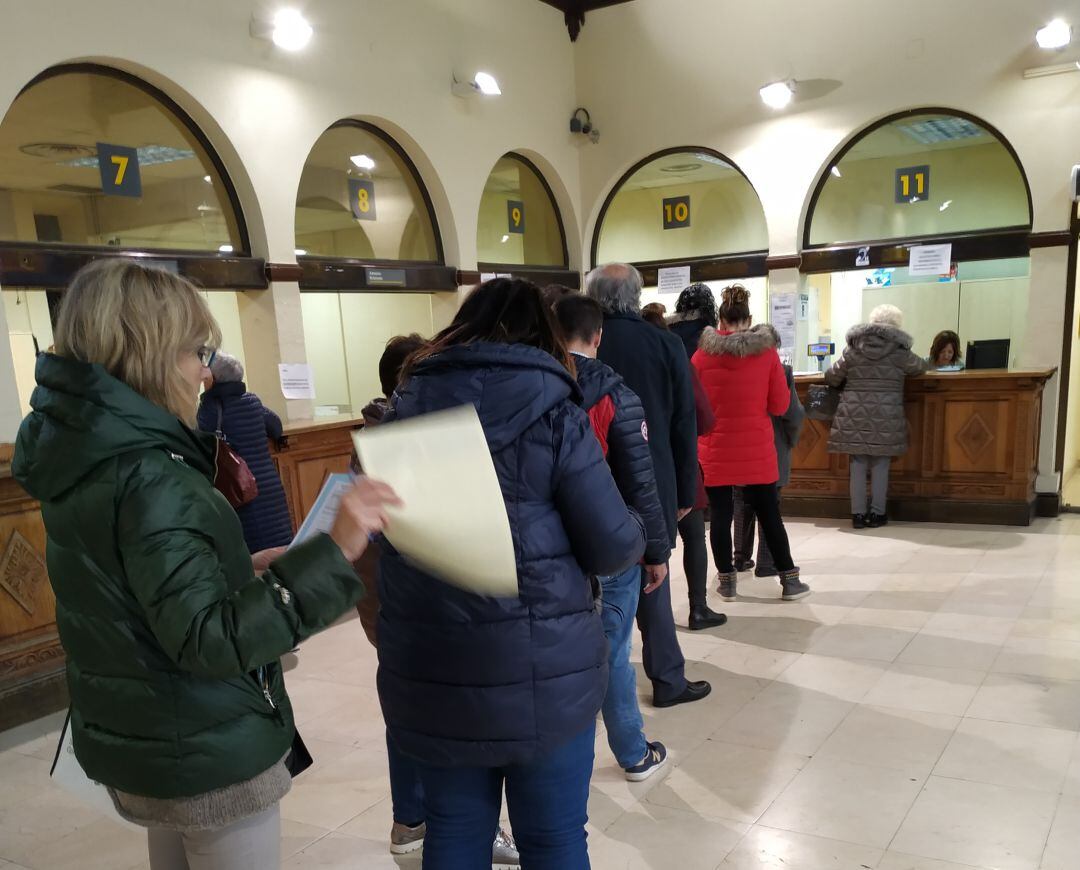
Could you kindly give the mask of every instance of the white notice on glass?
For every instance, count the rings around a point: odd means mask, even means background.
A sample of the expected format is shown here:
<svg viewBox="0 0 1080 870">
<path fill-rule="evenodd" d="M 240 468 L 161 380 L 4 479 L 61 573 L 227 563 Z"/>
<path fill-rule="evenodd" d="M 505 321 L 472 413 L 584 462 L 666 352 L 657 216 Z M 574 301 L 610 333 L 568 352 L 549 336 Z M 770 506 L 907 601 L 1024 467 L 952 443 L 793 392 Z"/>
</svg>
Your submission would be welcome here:
<svg viewBox="0 0 1080 870">
<path fill-rule="evenodd" d="M 940 245 L 920 245 L 911 247 L 908 270 L 910 276 L 936 276 L 947 275 L 951 272 L 952 244 L 942 244 Z"/>
<path fill-rule="evenodd" d="M 662 294 L 679 293 L 690 284 L 690 266 L 682 266 L 678 267 L 668 267 L 658 269 L 658 291 Z"/>
<path fill-rule="evenodd" d="M 404 507 L 387 510 L 390 521 L 384 535 L 398 551 L 429 573 L 450 584 L 477 594 L 499 597 L 515 597 L 518 593 L 516 561 L 505 503 L 484 433 L 474 406 L 466 406 L 363 430 L 353 435 L 361 466 L 371 477 L 388 483 L 401 498 Z"/>
<path fill-rule="evenodd" d="M 282 394 L 287 399 L 315 399 L 315 392 L 311 367 L 307 364 L 290 364 L 282 363 L 278 366 Z"/>
<path fill-rule="evenodd" d="M 495 273 L 480 273 L 480 280 L 482 284 L 490 280 L 494 280 L 498 275 Z"/>
<path fill-rule="evenodd" d="M 781 339 L 781 349 L 790 350 L 794 348 L 796 337 L 796 317 L 797 293 L 775 293 L 770 295 L 770 322 L 777 330 Z"/>
<path fill-rule="evenodd" d="M 289 546 L 290 549 L 320 533 L 329 533 L 337 516 L 342 496 L 353 484 L 352 475 L 347 473 L 337 473 L 329 475 L 314 505 Z"/>
</svg>

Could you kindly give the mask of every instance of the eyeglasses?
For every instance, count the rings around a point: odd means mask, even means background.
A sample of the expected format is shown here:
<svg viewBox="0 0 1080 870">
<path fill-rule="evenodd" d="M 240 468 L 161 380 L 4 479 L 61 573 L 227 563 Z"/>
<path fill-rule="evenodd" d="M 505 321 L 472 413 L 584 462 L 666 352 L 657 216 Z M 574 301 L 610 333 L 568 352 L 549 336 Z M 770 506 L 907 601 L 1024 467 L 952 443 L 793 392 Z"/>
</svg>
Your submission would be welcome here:
<svg viewBox="0 0 1080 870">
<path fill-rule="evenodd" d="M 216 349 L 203 346 L 196 351 L 196 353 L 201 363 L 205 367 L 209 367 L 216 358 Z"/>
</svg>

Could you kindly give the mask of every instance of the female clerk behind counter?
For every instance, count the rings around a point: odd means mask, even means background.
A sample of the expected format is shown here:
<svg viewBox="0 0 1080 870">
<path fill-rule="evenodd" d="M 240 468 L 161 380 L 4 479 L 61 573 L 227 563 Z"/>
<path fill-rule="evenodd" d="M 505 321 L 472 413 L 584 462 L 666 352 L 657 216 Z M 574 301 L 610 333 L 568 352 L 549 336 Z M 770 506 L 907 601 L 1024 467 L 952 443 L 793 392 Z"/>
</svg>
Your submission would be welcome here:
<svg viewBox="0 0 1080 870">
<path fill-rule="evenodd" d="M 938 333 L 933 340 L 927 361 L 931 370 L 957 371 L 965 369 L 965 365 L 960 353 L 960 340 L 956 332 L 949 330 L 945 330 Z"/>
</svg>

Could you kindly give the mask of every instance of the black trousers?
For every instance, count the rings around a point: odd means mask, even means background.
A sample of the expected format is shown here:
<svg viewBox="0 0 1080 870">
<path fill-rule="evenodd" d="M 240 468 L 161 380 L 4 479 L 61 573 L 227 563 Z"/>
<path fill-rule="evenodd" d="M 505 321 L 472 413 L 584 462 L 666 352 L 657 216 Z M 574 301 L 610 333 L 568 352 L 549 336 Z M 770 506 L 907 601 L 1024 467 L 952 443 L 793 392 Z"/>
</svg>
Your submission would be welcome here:
<svg viewBox="0 0 1080 870">
<path fill-rule="evenodd" d="M 788 538 L 780 512 L 777 487 L 775 483 L 742 486 L 744 500 L 753 510 L 761 524 L 761 530 L 778 570 L 784 572 L 794 568 Z M 720 573 L 731 573 L 734 569 L 732 547 L 732 523 L 734 516 L 734 486 L 729 486 L 707 487 L 711 513 L 710 538 L 715 562 Z"/>
<path fill-rule="evenodd" d="M 706 605 L 708 562 L 704 509 L 694 509 L 678 523 L 678 531 L 683 543 L 683 565 L 688 586 L 690 607 Z"/>
<path fill-rule="evenodd" d="M 685 675 L 685 660 L 677 638 L 671 602 L 671 583 L 668 579 L 659 588 L 647 595 L 643 593 L 639 598 L 637 613 L 637 624 L 642 637 L 642 657 L 644 669 L 653 686 L 654 702 L 669 701 L 683 693 L 688 685 Z M 642 585 L 647 581 L 642 571 Z"/>
</svg>

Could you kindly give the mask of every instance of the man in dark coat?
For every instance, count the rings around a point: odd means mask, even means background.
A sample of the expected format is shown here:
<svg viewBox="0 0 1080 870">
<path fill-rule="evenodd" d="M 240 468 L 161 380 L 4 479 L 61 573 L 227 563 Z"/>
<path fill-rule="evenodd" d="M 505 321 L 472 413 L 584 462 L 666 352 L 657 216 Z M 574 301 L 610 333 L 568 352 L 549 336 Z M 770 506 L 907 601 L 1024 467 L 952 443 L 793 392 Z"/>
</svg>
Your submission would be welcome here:
<svg viewBox="0 0 1080 870">
<path fill-rule="evenodd" d="M 599 359 L 613 368 L 640 399 L 644 407 L 650 448 L 661 506 L 664 512 L 670 546 L 675 546 L 678 517 L 694 507 L 698 483 L 697 430 L 693 390 L 687 357 L 681 341 L 671 333 L 654 328 L 640 317 L 641 277 L 635 268 L 626 264 L 611 264 L 594 269 L 588 276 L 586 293 L 604 308 L 603 336 L 599 349 Z M 669 584 L 663 584 L 658 590 L 640 597 L 637 618 L 643 641 L 643 661 L 647 676 L 652 680 L 654 705 L 662 707 L 699 700 L 712 690 L 706 681 L 688 682 L 685 676 L 685 660 L 676 637 Z"/>
<path fill-rule="evenodd" d="M 210 364 L 212 378 L 207 381 L 198 412 L 198 423 L 201 431 L 220 434 L 244 460 L 255 477 L 258 487 L 258 496 L 250 503 L 237 510 L 243 527 L 245 540 L 252 553 L 265 549 L 288 546 L 293 536 L 293 527 L 283 486 L 270 452 L 268 438 L 281 438 L 283 430 L 280 418 L 272 411 L 266 408 L 255 394 L 248 392 L 243 381 L 244 368 L 237 358 L 219 351 Z"/>
</svg>

